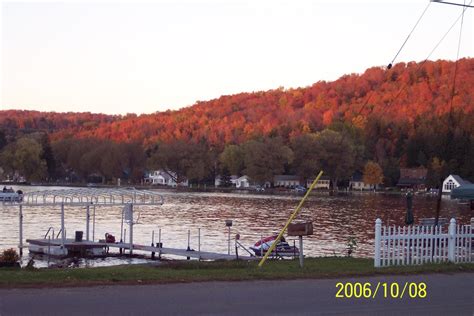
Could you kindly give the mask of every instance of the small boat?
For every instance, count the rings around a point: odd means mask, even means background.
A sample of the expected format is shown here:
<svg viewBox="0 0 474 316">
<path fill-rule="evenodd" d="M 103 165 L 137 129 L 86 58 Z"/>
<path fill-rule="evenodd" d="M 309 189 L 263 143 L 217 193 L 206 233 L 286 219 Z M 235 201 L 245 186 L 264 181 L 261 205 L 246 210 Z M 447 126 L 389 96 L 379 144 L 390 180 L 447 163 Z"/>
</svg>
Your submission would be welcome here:
<svg viewBox="0 0 474 316">
<path fill-rule="evenodd" d="M 282 237 L 271 254 L 272 257 L 294 257 L 299 255 L 299 249 L 294 246 L 290 246 L 286 241 L 284 237 Z M 254 252 L 256 256 L 261 256 L 265 255 L 266 251 L 270 248 L 277 238 L 277 235 L 273 235 L 265 238 L 257 242 L 249 248 Z"/>
<path fill-rule="evenodd" d="M 17 190 L 16 192 L 11 188 L 7 189 L 5 186 L 1 192 L 0 190 L 0 202 L 21 202 L 23 199 L 23 193 L 21 190 Z"/>
</svg>

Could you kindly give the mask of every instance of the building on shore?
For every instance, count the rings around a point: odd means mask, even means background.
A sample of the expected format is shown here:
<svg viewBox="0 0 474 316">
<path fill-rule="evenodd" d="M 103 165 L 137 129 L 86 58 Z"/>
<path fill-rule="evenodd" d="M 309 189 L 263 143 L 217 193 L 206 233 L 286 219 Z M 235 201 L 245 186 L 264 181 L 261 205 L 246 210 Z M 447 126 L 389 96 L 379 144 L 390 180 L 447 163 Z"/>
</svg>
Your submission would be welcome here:
<svg viewBox="0 0 474 316">
<path fill-rule="evenodd" d="M 451 193 L 452 189 L 462 186 L 463 185 L 470 184 L 472 183 L 468 181 L 463 179 L 458 175 L 450 175 L 443 181 L 442 188 L 442 192 L 445 193 Z"/>
<path fill-rule="evenodd" d="M 273 181 L 275 187 L 282 187 L 293 188 L 302 184 L 301 179 L 299 176 L 293 175 L 275 175 Z"/>
<path fill-rule="evenodd" d="M 423 167 L 416 168 L 400 168 L 400 177 L 396 187 L 403 189 L 412 189 L 416 191 L 426 190 L 427 169 Z"/>
<path fill-rule="evenodd" d="M 152 171 L 145 176 L 144 181 L 145 184 L 158 185 L 177 187 L 178 185 L 177 180 L 176 182 L 177 177 L 176 173 L 172 172 L 171 171 L 167 172 L 163 170 L 154 170 L 156 171 Z M 179 182 L 179 186 L 189 186 L 189 184 L 188 179 L 184 178 Z"/>
</svg>

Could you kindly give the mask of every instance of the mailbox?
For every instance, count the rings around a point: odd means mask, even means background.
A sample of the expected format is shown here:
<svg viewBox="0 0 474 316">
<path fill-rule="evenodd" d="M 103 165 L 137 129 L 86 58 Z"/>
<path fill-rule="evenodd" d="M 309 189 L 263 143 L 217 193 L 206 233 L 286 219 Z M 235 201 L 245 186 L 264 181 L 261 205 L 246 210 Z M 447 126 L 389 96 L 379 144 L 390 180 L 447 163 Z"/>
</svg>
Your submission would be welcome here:
<svg viewBox="0 0 474 316">
<path fill-rule="evenodd" d="M 312 235 L 313 233 L 313 227 L 312 222 L 301 222 L 303 223 L 298 223 L 290 224 L 288 227 L 288 236 L 301 236 Z"/>
</svg>

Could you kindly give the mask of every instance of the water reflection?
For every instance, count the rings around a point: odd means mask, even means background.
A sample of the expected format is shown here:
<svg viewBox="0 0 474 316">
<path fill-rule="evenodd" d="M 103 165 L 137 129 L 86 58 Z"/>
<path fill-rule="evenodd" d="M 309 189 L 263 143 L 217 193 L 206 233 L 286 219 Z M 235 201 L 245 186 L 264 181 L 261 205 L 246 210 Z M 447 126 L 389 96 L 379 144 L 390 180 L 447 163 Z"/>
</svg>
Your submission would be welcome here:
<svg viewBox="0 0 474 316">
<path fill-rule="evenodd" d="M 277 196 L 248 194 L 196 193 L 180 193 L 168 191 L 162 191 L 165 203 L 161 206 L 140 206 L 135 208 L 135 219 L 139 214 L 139 222 L 134 228 L 134 243 L 150 244 L 152 240 L 152 231 L 155 230 L 155 243 L 158 238 L 158 230 L 161 229 L 161 238 L 164 247 L 186 248 L 188 229 L 191 233 L 191 248 L 197 249 L 198 228 L 201 228 L 201 250 L 227 253 L 227 229 L 224 223 L 225 219 L 233 219 L 232 235 L 239 233 L 241 237 L 241 243 L 250 246 L 262 237 L 278 232 L 297 205 L 301 197 L 295 196 Z M 374 223 L 376 218 L 380 218 L 386 224 L 403 226 L 406 208 L 406 199 L 401 195 L 359 194 L 355 193 L 332 196 L 321 194 L 309 197 L 297 219 L 313 221 L 314 235 L 305 238 L 305 254 L 310 256 L 345 255 L 347 239 L 352 236 L 356 239 L 358 246 L 353 255 L 361 257 L 371 257 L 373 253 Z M 58 233 L 60 226 L 60 208 L 44 207 L 24 207 L 24 238 L 41 238 L 51 225 Z M 120 238 L 121 207 L 95 207 L 96 222 L 94 235 L 91 228 L 90 238 L 103 239 L 106 232 L 115 235 L 117 242 Z M 2 207 L 2 228 L 0 232 L 0 249 L 18 246 L 18 207 Z M 85 231 L 86 214 L 85 208 L 75 207 L 66 207 L 65 219 L 68 237 L 73 238 L 75 230 Z M 441 217 L 456 217 L 460 223 L 468 223 L 472 215 L 468 208 L 448 199 L 443 199 Z M 413 204 L 415 223 L 421 218 L 433 217 L 437 198 L 421 196 L 415 196 Z M 111 258 L 106 260 L 88 261 L 92 265 L 108 265 L 118 259 Z M 43 187 L 22 187 L 24 192 L 41 190 Z M 128 241 L 128 236 L 123 237 Z"/>
</svg>

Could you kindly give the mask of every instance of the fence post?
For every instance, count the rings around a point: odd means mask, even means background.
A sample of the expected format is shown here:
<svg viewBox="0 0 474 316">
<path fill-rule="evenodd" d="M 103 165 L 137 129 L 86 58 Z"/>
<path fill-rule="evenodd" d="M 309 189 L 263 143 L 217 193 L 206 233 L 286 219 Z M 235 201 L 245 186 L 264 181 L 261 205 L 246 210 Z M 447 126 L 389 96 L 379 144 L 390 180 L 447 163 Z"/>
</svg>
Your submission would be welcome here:
<svg viewBox="0 0 474 316">
<path fill-rule="evenodd" d="M 456 227 L 456 221 L 453 217 L 450 221 L 448 232 L 448 259 L 449 261 L 454 263 L 455 261 L 455 245 L 456 239 L 455 241 Z"/>
<path fill-rule="evenodd" d="M 376 221 L 375 228 L 375 249 L 374 254 L 375 252 L 374 261 L 374 267 L 380 267 L 380 253 L 381 237 L 381 233 L 382 221 L 379 217 Z"/>
</svg>

